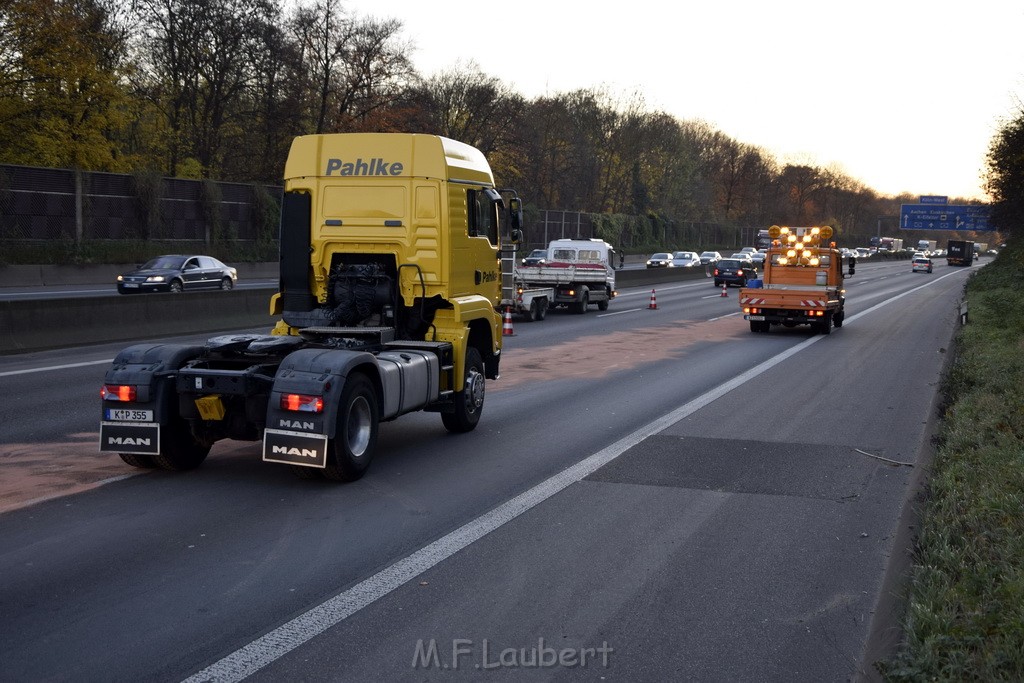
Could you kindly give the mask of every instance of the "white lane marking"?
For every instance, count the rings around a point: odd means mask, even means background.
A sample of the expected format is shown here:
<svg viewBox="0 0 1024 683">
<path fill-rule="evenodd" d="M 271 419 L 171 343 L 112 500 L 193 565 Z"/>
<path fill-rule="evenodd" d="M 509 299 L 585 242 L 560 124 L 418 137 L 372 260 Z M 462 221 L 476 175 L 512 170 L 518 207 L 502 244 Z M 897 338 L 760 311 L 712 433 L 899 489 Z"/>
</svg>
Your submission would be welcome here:
<svg viewBox="0 0 1024 683">
<path fill-rule="evenodd" d="M 614 443 L 426 546 L 230 654 L 187 679 L 184 683 L 231 682 L 242 680 L 369 605 L 493 531 L 595 471 L 645 439 L 667 428 L 785 360 L 825 338 L 818 334 L 765 361 Z"/>
<path fill-rule="evenodd" d="M 735 312 L 709 319 L 708 318 L 708 322 L 716 321 L 722 319 L 734 316 L 740 315 L 740 310 Z"/>
<path fill-rule="evenodd" d="M 25 374 L 82 367 L 104 364 L 111 364 L 114 359 L 110 359 L 59 365 L 13 371 L 0 372 L 0 377 L 4 377 Z"/>
<path fill-rule="evenodd" d="M 599 314 L 596 316 L 600 318 L 602 317 L 606 317 L 639 311 L 646 309 L 639 308 L 630 309 L 608 313 Z"/>
</svg>

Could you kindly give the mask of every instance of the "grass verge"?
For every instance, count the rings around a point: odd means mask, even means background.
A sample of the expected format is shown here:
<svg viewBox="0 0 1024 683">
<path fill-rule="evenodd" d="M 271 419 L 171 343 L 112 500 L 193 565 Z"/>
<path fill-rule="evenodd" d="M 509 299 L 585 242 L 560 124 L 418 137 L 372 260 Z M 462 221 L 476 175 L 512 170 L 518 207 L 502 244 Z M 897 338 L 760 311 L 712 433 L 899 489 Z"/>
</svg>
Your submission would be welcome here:
<svg viewBox="0 0 1024 683">
<path fill-rule="evenodd" d="M 909 583 L 903 645 L 892 659 L 877 666 L 888 681 L 1024 681 L 1024 304 L 1024 250 L 1011 242 L 994 261 L 972 276 L 965 291 L 970 322 L 957 333 L 955 358 L 943 382 L 944 412 Z"/>
</svg>

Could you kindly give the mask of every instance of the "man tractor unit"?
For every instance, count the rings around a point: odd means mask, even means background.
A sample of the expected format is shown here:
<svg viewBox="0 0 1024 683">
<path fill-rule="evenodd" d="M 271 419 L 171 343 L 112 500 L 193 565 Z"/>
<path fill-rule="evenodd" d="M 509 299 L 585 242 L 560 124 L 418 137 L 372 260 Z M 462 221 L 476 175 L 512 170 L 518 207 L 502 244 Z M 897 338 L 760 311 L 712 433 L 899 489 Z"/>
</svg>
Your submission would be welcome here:
<svg viewBox="0 0 1024 683">
<path fill-rule="evenodd" d="M 137 467 L 185 470 L 200 466 L 215 442 L 222 439 L 262 441 L 262 461 L 287 464 L 299 477 L 351 481 L 363 475 L 374 453 L 379 423 L 419 409 L 438 413 L 449 432 L 474 430 L 484 409 L 485 379 L 498 379 L 502 345 L 499 260 L 504 225 L 511 243 L 519 240 L 523 206 L 514 191 L 497 189 L 484 154 L 465 144 L 433 135 L 374 133 L 301 136 L 293 141 L 285 167 L 280 232 L 280 290 L 271 297 L 270 315 L 281 317 L 269 334 L 218 335 L 202 345 L 138 344 L 120 351 L 104 378 L 99 446 Z"/>
<path fill-rule="evenodd" d="M 773 242 L 765 257 L 762 279 L 750 281 L 740 292 L 740 305 L 753 333 L 767 333 L 773 324 L 788 327 L 807 324 L 816 332 L 829 335 L 833 326 L 841 328 L 845 317 L 845 292 L 843 278 L 855 274 L 855 258 L 849 257 L 849 271 L 845 276 L 842 269 L 842 254 L 833 243 L 827 243 L 833 234 L 830 226 L 798 228 L 773 226 L 769 230 Z M 821 245 L 823 239 L 829 246 Z"/>
</svg>

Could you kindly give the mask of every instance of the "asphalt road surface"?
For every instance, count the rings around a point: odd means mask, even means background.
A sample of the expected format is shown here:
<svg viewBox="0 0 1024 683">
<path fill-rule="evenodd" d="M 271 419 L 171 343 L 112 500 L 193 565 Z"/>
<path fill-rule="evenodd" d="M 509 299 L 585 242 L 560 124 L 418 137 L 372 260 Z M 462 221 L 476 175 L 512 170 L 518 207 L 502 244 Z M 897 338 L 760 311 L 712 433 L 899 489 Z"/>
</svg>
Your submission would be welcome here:
<svg viewBox="0 0 1024 683">
<path fill-rule="evenodd" d="M 419 413 L 382 425 L 377 458 L 362 481 L 346 485 L 296 479 L 284 468 L 260 462 L 258 443 L 225 442 L 193 473 L 141 472 L 97 451 L 98 385 L 119 344 L 0 358 L 0 548 L 3 681 L 351 680 L 723 680 L 844 681 L 870 676 L 879 643 L 892 635 L 894 582 L 889 559 L 905 557 L 912 521 L 904 516 L 927 461 L 942 368 L 958 321 L 957 304 L 969 270 L 938 266 L 934 275 L 913 274 L 901 263 L 861 264 L 848 285 L 846 324 L 825 337 L 798 327 L 754 335 L 738 313 L 738 289 L 722 294 L 705 280 L 658 287 L 654 309 L 649 288 L 626 290 L 605 313 L 551 313 L 543 323 L 517 323 L 506 343 L 501 379 L 488 383 L 483 419 L 472 434 L 447 435 L 436 414 Z"/>
</svg>

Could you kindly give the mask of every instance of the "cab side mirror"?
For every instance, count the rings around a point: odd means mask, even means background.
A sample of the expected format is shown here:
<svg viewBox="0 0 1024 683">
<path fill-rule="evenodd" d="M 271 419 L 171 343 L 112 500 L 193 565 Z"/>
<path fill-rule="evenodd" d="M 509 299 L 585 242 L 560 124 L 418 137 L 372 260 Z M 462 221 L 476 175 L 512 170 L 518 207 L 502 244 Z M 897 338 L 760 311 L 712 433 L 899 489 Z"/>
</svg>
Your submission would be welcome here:
<svg viewBox="0 0 1024 683">
<path fill-rule="evenodd" d="M 522 200 L 518 197 L 511 197 L 509 200 L 509 208 L 511 227 L 513 232 L 521 231 L 524 221 Z"/>
</svg>

